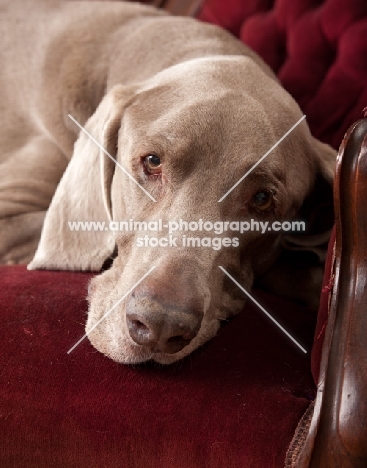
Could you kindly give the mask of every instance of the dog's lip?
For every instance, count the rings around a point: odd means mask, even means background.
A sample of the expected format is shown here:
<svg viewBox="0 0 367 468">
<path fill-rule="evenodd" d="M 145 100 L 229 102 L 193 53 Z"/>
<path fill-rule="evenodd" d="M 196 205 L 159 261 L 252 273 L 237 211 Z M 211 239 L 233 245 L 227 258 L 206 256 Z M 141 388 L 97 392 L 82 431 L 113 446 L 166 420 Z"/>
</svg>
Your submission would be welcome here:
<svg viewBox="0 0 367 468">
<path fill-rule="evenodd" d="M 180 358 L 177 359 L 177 355 L 181 352 L 185 350 L 187 346 L 173 353 L 166 353 L 158 350 L 150 349 L 140 345 L 135 344 L 136 351 L 136 355 L 141 355 L 142 350 L 144 354 L 144 361 L 142 362 L 146 362 L 163 363 L 160 361 L 171 361 L 168 363 L 174 362 Z"/>
<path fill-rule="evenodd" d="M 149 348 L 144 346 L 138 345 L 136 345 L 139 351 L 142 350 L 148 354 L 151 354 L 151 357 L 169 357 L 173 356 L 183 350 L 187 345 L 179 350 L 174 352 L 174 353 L 163 352 L 157 349 L 153 348 Z"/>
<path fill-rule="evenodd" d="M 154 348 L 149 350 L 153 353 L 154 356 L 160 355 L 163 356 L 173 356 L 178 353 L 185 349 L 190 343 L 192 341 L 190 341 L 181 348 L 176 351 L 172 352 L 164 352 L 154 349 Z"/>
</svg>

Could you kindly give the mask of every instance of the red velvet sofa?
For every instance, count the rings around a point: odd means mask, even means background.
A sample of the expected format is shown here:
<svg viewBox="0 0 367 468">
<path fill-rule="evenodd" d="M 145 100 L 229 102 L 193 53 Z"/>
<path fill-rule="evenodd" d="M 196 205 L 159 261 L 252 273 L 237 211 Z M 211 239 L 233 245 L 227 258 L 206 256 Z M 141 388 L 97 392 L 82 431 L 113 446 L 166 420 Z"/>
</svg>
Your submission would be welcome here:
<svg viewBox="0 0 367 468">
<path fill-rule="evenodd" d="M 213 468 L 350 467 L 367 467 L 367 362 L 363 334 L 367 335 L 367 321 L 363 304 L 367 302 L 366 279 L 367 212 L 361 201 L 367 197 L 363 182 L 366 173 L 367 125 L 363 120 L 349 134 L 344 143 L 335 187 L 336 227 L 330 245 L 318 317 L 308 309 L 261 291 L 254 291 L 254 295 L 298 340 L 308 351 L 306 355 L 290 342 L 250 301 L 240 315 L 222 328 L 217 337 L 183 361 L 167 367 L 148 364 L 136 366 L 118 365 L 97 352 L 86 339 L 72 354 L 66 352 L 83 334 L 87 311 L 86 290 L 91 274 L 70 272 L 29 271 L 23 266 L 0 266 L 1 361 L 0 376 L 0 467 L 9 468 L 136 468 Z M 302 107 L 315 136 L 337 148 L 348 128 L 362 116 L 362 110 L 367 104 L 367 2 L 363 0 L 207 0 L 201 3 L 197 1 L 158 1 L 154 2 L 176 13 L 195 13 L 199 19 L 223 26 L 256 50 L 277 73 L 281 81 Z M 344 379 L 343 369 L 350 373 Z"/>
</svg>

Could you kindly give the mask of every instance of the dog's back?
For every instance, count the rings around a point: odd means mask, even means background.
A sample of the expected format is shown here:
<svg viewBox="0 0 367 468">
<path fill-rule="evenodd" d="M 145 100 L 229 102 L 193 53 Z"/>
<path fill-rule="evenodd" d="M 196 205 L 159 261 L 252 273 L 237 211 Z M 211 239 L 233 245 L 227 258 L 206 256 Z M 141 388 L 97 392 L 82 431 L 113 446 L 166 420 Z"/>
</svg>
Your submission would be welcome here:
<svg viewBox="0 0 367 468">
<path fill-rule="evenodd" d="M 1 120 L 8 120 L 11 113 L 28 115 L 36 113 L 43 121 L 43 113 L 56 115 L 64 120 L 66 115 L 59 112 L 80 106 L 78 117 L 82 123 L 92 114 L 106 91 L 116 83 L 129 84 L 144 80 L 170 66 L 193 58 L 217 55 L 249 55 L 270 75 L 270 70 L 246 47 L 226 32 L 188 18 L 174 17 L 156 9 L 138 4 L 107 2 L 89 2 L 5 1 L 0 11 L 0 32 L 2 39 L 0 46 L 2 69 L 0 77 Z M 59 108 L 52 109 L 53 104 Z"/>
<path fill-rule="evenodd" d="M 73 146 L 80 130 L 67 118 L 70 113 L 82 126 L 94 112 L 105 94 L 117 83 L 129 85 L 143 81 L 171 66 L 194 58 L 221 55 L 250 55 L 268 75 L 274 76 L 268 67 L 252 52 L 228 33 L 214 26 L 201 23 L 189 18 L 173 17 L 159 10 L 138 4 L 107 2 L 18 1 L 7 0 L 0 3 L 0 123 L 2 130 L 0 134 L 0 232 L 0 263 L 29 262 L 37 245 L 45 213 L 73 152 Z"/>
</svg>

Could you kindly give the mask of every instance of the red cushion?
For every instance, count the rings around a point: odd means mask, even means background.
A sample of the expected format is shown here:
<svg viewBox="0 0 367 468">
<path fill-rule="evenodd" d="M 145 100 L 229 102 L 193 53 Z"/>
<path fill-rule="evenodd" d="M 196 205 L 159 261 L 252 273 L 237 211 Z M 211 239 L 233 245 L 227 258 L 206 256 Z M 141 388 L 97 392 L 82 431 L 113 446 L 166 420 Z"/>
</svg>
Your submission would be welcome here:
<svg viewBox="0 0 367 468">
<path fill-rule="evenodd" d="M 337 148 L 345 132 L 353 122 L 361 117 L 361 112 L 367 102 L 367 2 L 363 0 L 263 0 L 206 0 L 200 13 L 199 18 L 222 26 L 231 31 L 256 51 L 277 73 L 283 85 L 295 98 L 306 115 L 312 131 L 315 136 Z"/>
<path fill-rule="evenodd" d="M 225 467 L 282 468 L 286 450 L 299 420 L 315 391 L 310 369 L 309 354 L 305 355 L 255 307 L 249 304 L 239 316 L 221 329 L 219 336 L 183 361 L 168 367 L 153 365 L 127 366 L 117 364 L 97 352 L 86 339 L 69 356 L 66 351 L 83 335 L 87 308 L 85 297 L 89 274 L 66 272 L 29 272 L 23 267 L 0 267 L 1 288 L 0 293 L 0 353 L 2 361 L 0 395 L 0 466 L 10 468 L 129 467 L 176 468 Z M 310 350 L 312 340 L 313 320 L 306 310 L 262 293 L 255 296 Z"/>
</svg>

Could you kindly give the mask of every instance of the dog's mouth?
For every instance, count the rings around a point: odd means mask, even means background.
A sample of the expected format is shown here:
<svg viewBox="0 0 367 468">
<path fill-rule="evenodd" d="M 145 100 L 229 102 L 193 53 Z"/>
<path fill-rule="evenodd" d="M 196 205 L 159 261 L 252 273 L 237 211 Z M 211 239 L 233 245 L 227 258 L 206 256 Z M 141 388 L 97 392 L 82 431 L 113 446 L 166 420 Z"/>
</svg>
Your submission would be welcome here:
<svg viewBox="0 0 367 468">
<path fill-rule="evenodd" d="M 86 331 L 90 341 L 96 349 L 116 362 L 127 364 L 135 364 L 151 361 L 161 364 L 171 364 L 187 356 L 213 338 L 233 307 L 233 299 L 228 298 L 222 289 L 225 284 L 221 275 L 217 275 L 214 279 L 202 268 L 196 259 L 192 263 L 200 266 L 190 268 L 180 259 L 174 262 L 170 258 L 166 265 L 162 260 L 154 272 L 139 281 L 139 277 L 134 270 L 136 281 L 131 280 L 132 266 L 125 267 L 124 273 L 130 278 L 129 286 L 122 280 L 119 269 L 113 267 L 91 281 L 88 298 L 90 305 L 86 327 Z"/>
<path fill-rule="evenodd" d="M 190 343 L 176 352 L 163 352 L 145 347 L 132 342 L 127 336 L 125 340 L 121 340 L 117 346 L 104 340 L 100 340 L 92 333 L 88 334 L 88 337 L 94 347 L 99 351 L 116 362 L 123 364 L 129 364 L 131 365 L 152 362 L 160 364 L 171 364 L 185 357 L 193 352 L 196 347 L 190 346 Z"/>
<path fill-rule="evenodd" d="M 191 339 L 185 339 L 180 337 L 172 340 L 162 349 L 156 346 L 148 346 L 136 343 L 132 338 L 127 327 L 122 327 L 116 328 L 116 323 L 107 319 L 94 328 L 95 322 L 88 318 L 86 330 L 89 339 L 91 343 L 96 349 L 109 358 L 119 363 L 132 365 L 149 362 L 165 365 L 172 364 L 186 357 L 199 348 L 216 335 L 220 326 L 220 322 L 217 318 L 209 320 L 205 318 L 202 320 L 200 328 L 195 336 Z"/>
<path fill-rule="evenodd" d="M 139 362 L 141 363 L 145 362 L 149 363 L 150 362 L 163 365 L 170 365 L 190 355 L 204 345 L 208 341 L 216 335 L 220 325 L 219 321 L 215 321 L 208 327 L 204 326 L 193 340 L 191 340 L 185 345 L 175 352 L 162 352 L 158 350 L 148 349 L 138 345 L 138 348 L 135 348 L 135 352 L 128 357 L 135 360 L 135 363 Z M 136 361 L 137 358 L 140 361 Z"/>
</svg>

